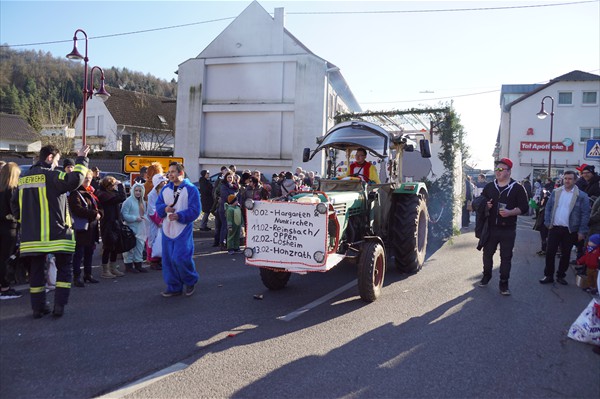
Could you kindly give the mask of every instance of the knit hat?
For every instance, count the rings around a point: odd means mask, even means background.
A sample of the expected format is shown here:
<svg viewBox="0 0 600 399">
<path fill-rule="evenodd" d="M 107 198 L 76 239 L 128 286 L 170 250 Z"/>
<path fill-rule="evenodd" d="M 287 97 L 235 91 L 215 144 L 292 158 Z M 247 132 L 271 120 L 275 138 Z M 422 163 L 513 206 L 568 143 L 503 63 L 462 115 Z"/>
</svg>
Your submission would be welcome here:
<svg viewBox="0 0 600 399">
<path fill-rule="evenodd" d="M 231 205 L 237 201 L 237 196 L 234 194 L 232 194 L 227 197 L 227 203 Z"/>
<path fill-rule="evenodd" d="M 588 171 L 592 173 L 593 175 L 595 172 L 595 166 L 591 165 L 585 165 L 585 167 L 583 167 L 582 172 L 584 171 Z"/>
<path fill-rule="evenodd" d="M 75 164 L 75 163 L 72 159 L 68 158 L 65 158 L 63 161 L 63 168 L 65 168 L 69 166 L 74 166 Z"/>
<path fill-rule="evenodd" d="M 598 234 L 594 234 L 589 237 L 588 242 L 590 242 L 596 245 L 600 245 L 600 233 Z"/>
<path fill-rule="evenodd" d="M 584 168 L 588 166 L 588 165 L 584 163 L 585 164 L 581 164 L 579 167 L 575 168 L 577 171 L 581 172 L 585 169 Z"/>
<path fill-rule="evenodd" d="M 155 174 L 152 178 L 153 189 L 154 188 L 156 188 L 160 183 L 164 181 L 168 181 L 168 179 L 163 175 L 159 173 L 160 174 Z"/>
</svg>

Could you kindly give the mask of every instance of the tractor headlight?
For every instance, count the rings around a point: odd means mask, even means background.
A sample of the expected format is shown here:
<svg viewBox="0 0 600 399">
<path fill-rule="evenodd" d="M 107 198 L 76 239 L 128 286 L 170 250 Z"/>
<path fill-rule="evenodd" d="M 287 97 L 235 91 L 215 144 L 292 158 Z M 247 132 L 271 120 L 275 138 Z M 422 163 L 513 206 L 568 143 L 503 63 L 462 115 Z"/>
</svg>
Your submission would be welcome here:
<svg viewBox="0 0 600 399">
<path fill-rule="evenodd" d="M 316 208 L 317 212 L 321 213 L 319 214 L 323 214 L 327 213 L 327 211 L 328 207 L 326 203 L 319 203 Z"/>
<path fill-rule="evenodd" d="M 246 258 L 252 258 L 254 253 L 253 249 L 248 247 L 244 249 L 243 253 Z"/>
<path fill-rule="evenodd" d="M 322 263 L 324 261 L 325 257 L 325 253 L 321 251 L 316 251 L 313 255 L 314 260 L 318 263 Z"/>
<path fill-rule="evenodd" d="M 249 198 L 245 200 L 244 205 L 246 209 L 251 210 L 254 208 L 254 200 L 253 200 Z"/>
</svg>

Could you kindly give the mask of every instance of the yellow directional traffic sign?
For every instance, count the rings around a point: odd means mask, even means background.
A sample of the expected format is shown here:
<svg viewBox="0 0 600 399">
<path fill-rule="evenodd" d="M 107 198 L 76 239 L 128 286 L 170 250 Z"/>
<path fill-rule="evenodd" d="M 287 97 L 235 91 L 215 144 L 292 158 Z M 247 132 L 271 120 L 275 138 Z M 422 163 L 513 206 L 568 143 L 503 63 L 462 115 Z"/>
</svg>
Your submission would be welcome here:
<svg viewBox="0 0 600 399">
<path fill-rule="evenodd" d="M 149 167 L 153 162 L 159 162 L 162 166 L 165 171 L 167 171 L 170 163 L 175 162 L 184 163 L 184 157 L 157 156 L 125 155 L 123 162 L 123 169 L 126 173 L 139 172 L 143 166 Z"/>
</svg>

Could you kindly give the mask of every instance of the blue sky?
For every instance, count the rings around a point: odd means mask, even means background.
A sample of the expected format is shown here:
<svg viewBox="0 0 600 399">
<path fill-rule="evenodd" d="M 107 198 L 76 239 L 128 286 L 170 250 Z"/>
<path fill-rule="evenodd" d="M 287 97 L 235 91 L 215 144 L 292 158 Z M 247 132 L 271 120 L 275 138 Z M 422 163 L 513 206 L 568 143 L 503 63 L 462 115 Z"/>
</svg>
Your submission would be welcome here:
<svg viewBox="0 0 600 399">
<path fill-rule="evenodd" d="M 537 1 L 258 1 L 271 14 L 276 7 L 285 7 L 285 27 L 316 54 L 338 66 L 364 110 L 405 109 L 452 100 L 466 129 L 474 166 L 491 168 L 491 156 L 499 126 L 499 91 L 502 84 L 542 83 L 575 69 L 598 74 L 600 70 L 600 1 L 559 6 L 555 4 L 576 2 L 572 0 L 552 1 Z M 199 54 L 251 1 L 188 1 L 176 2 L 142 1 L 100 2 L 89 1 L 41 2 L 0 0 L 0 42 L 16 49 L 36 49 L 64 57 L 71 50 L 73 33 L 79 27 L 88 33 L 90 65 L 123 67 L 171 80 L 180 63 Z M 439 11 L 449 9 L 538 6 L 539 7 L 461 11 Z M 119 34 L 174 26 L 180 27 L 123 35 Z"/>
</svg>

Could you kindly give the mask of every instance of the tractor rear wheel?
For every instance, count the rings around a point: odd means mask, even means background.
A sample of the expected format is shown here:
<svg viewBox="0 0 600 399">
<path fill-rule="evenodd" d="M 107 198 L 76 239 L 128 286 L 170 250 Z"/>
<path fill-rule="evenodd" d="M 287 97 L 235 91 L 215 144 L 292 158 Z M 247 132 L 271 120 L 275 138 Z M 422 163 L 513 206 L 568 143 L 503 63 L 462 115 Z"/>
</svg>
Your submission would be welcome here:
<svg viewBox="0 0 600 399">
<path fill-rule="evenodd" d="M 418 272 L 422 268 L 425 258 L 427 244 L 428 222 L 428 213 L 425 199 L 421 196 L 417 195 L 400 195 L 395 198 L 394 212 L 390 227 L 391 235 L 391 242 L 395 259 L 395 263 L 398 270 L 404 273 L 413 273 Z"/>
<path fill-rule="evenodd" d="M 270 269 L 260 268 L 260 273 L 261 279 L 263 283 L 268 289 L 273 290 L 278 290 L 282 289 L 286 286 L 291 274 L 290 272 L 284 272 L 274 271 Z"/>
<path fill-rule="evenodd" d="M 368 241 L 361 247 L 361 253 L 358 264 L 358 288 L 361 299 L 368 303 L 375 301 L 380 295 L 383 284 L 386 266 L 385 252 L 383 247 L 378 241 Z"/>
</svg>

